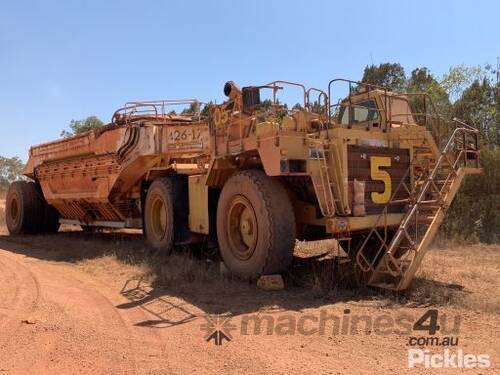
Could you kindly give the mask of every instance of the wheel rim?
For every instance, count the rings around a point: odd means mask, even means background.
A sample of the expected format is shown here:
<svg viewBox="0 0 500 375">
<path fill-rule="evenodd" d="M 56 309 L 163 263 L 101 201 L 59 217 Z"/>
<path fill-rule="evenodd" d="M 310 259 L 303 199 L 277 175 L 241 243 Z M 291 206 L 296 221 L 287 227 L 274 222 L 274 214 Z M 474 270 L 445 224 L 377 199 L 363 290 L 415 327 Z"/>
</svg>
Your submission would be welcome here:
<svg viewBox="0 0 500 375">
<path fill-rule="evenodd" d="M 253 208 L 250 202 L 243 196 L 236 196 L 231 203 L 228 214 L 228 224 L 227 231 L 232 253 L 235 257 L 241 260 L 248 260 L 254 253 L 258 237 L 256 216 Z"/>
<path fill-rule="evenodd" d="M 19 220 L 20 216 L 19 204 L 18 199 L 16 194 L 12 195 L 11 200 L 9 206 L 9 214 L 11 221 L 15 224 L 17 224 Z"/>
<path fill-rule="evenodd" d="M 167 227 L 167 210 L 165 204 L 163 200 L 159 195 L 154 195 L 151 206 L 151 226 L 154 234 L 158 239 L 162 239 L 165 236 Z"/>
</svg>

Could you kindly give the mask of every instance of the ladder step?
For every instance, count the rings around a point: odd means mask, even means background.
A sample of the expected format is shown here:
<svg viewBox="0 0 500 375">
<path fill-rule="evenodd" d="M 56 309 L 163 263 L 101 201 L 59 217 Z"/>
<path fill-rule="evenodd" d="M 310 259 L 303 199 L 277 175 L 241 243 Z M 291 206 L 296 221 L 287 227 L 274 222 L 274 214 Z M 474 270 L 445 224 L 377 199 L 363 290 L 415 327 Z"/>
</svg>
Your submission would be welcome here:
<svg viewBox="0 0 500 375">
<path fill-rule="evenodd" d="M 439 199 L 439 197 L 433 197 L 430 199 L 423 200 L 417 203 L 421 207 L 428 208 L 441 207 L 441 203 Z"/>
<path fill-rule="evenodd" d="M 388 274 L 392 274 L 390 270 L 387 266 L 387 263 L 386 263 L 383 258 L 378 264 L 375 270 L 375 272 L 379 273 Z"/>
<path fill-rule="evenodd" d="M 440 209 L 438 208 L 434 208 L 430 209 L 426 208 L 420 208 L 420 206 L 418 212 L 420 213 L 418 214 L 430 216 L 435 215 L 435 213 Z"/>
<path fill-rule="evenodd" d="M 435 218 L 434 216 L 427 216 L 425 217 L 417 217 L 417 223 L 429 224 L 432 223 Z"/>
<path fill-rule="evenodd" d="M 401 199 L 389 201 L 388 204 L 397 204 L 408 203 L 409 201 L 409 199 L 407 198 L 405 199 Z"/>
</svg>

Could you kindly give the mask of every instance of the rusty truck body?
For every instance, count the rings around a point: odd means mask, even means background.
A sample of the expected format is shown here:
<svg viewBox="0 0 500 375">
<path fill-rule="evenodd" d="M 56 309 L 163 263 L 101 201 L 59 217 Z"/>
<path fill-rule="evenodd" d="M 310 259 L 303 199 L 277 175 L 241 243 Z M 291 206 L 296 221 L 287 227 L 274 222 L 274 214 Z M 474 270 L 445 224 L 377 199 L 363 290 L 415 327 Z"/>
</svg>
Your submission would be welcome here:
<svg viewBox="0 0 500 375">
<path fill-rule="evenodd" d="M 32 181 L 15 182 L 9 190 L 6 206 L 7 225 L 12 234 L 57 232 L 60 223 L 81 225 L 86 230 L 95 227 L 142 228 L 149 246 L 169 252 L 175 244 L 209 240 L 216 244 L 228 269 L 236 275 L 250 277 L 283 272 L 291 263 L 296 239 L 336 239 L 336 256 L 351 264 L 359 282 L 378 287 L 400 290 L 408 287 L 465 175 L 480 173 L 476 130 L 456 120 L 449 122 L 438 116 L 427 95 L 399 93 L 357 82 L 336 79 L 330 82 L 326 91 L 284 81 L 241 88 L 230 81 L 223 87 L 227 99 L 223 104 L 204 107 L 198 100 L 175 100 L 131 102 L 115 112 L 110 124 L 91 132 L 32 147 L 24 174 Z M 299 90 L 301 102 L 291 109 L 279 102 L 277 95 L 288 88 Z M 336 104 L 331 98 L 337 85 L 346 85 L 349 93 Z M 178 115 L 169 108 L 180 103 L 191 108 Z M 261 100 L 263 91 L 271 93 L 271 100 Z"/>
</svg>

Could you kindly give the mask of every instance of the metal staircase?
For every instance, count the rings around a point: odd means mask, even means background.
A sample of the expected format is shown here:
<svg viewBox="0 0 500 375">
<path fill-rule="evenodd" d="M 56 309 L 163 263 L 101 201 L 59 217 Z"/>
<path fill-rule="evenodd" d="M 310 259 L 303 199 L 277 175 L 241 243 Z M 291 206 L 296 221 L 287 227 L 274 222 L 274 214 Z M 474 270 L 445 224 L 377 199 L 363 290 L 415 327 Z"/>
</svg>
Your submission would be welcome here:
<svg viewBox="0 0 500 375">
<path fill-rule="evenodd" d="M 376 222 L 356 253 L 356 262 L 361 271 L 365 273 L 368 285 L 393 290 L 402 290 L 408 287 L 441 223 L 447 209 L 453 200 L 466 174 L 480 173 L 477 146 L 477 130 L 462 123 L 455 121 L 457 125 L 441 152 L 437 153 L 437 146 L 432 137 L 428 137 L 424 144 L 413 149 L 413 157 L 410 166 L 390 199 L 378 217 Z M 388 209 L 391 205 L 406 203 L 408 208 L 398 228 L 394 231 L 386 225 Z M 394 199 L 402 188 L 408 193 L 409 199 Z"/>
</svg>

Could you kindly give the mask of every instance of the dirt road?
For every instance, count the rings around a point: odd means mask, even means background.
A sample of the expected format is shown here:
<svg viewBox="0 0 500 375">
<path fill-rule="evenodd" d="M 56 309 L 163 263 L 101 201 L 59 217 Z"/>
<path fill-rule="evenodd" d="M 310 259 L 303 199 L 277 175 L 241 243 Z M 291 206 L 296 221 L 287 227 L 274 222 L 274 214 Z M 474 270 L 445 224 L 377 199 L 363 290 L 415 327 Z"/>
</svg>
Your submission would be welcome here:
<svg viewBox="0 0 500 375">
<path fill-rule="evenodd" d="M 182 263 L 168 263 L 165 267 L 172 275 L 162 275 L 162 287 L 158 287 L 158 278 L 142 260 L 134 257 L 133 252 L 140 253 L 140 238 L 90 237 L 82 233 L 65 233 L 36 239 L 0 236 L 0 374 L 106 373 L 129 374 L 185 374 L 194 373 L 233 374 L 308 373 L 312 374 L 429 373 L 427 369 L 408 369 L 408 340 L 414 333 L 395 332 L 390 327 L 383 332 L 375 326 L 349 325 L 344 332 L 334 332 L 334 319 L 328 320 L 327 316 L 377 318 L 395 321 L 404 314 L 413 322 L 431 307 L 437 308 L 441 317 L 460 318 L 460 325 L 455 335 L 460 341 L 458 347 L 468 353 L 488 353 L 491 359 L 490 371 L 498 373 L 500 318 L 496 303 L 478 308 L 453 305 L 460 287 L 450 282 L 433 281 L 430 286 L 438 295 L 446 297 L 448 304 L 420 296 L 417 292 L 405 297 L 398 297 L 335 291 L 325 294 L 303 287 L 290 287 L 280 292 L 263 292 L 250 285 L 240 282 L 200 277 L 193 274 L 201 266 L 197 260 L 182 261 L 184 254 L 173 257 Z M 231 316 L 230 325 L 204 331 L 205 315 L 218 313 Z M 216 345 L 217 335 L 206 341 L 211 331 L 228 332 L 230 341 L 222 339 L 222 345 Z M 257 335 L 250 322 L 255 322 L 256 316 L 271 324 L 270 332 L 265 324 Z M 498 272 L 498 259 L 491 248 L 485 252 L 493 257 Z M 318 321 L 324 318 L 326 322 L 322 333 Z M 303 316 L 309 316 L 302 327 L 298 323 Z M 475 369 L 466 373 L 484 373 L 489 371 Z M 497 299 L 499 288 L 491 291 Z M 430 351 L 437 352 L 444 350 L 430 347 Z M 116 253 L 115 248 L 127 249 Z"/>
</svg>

